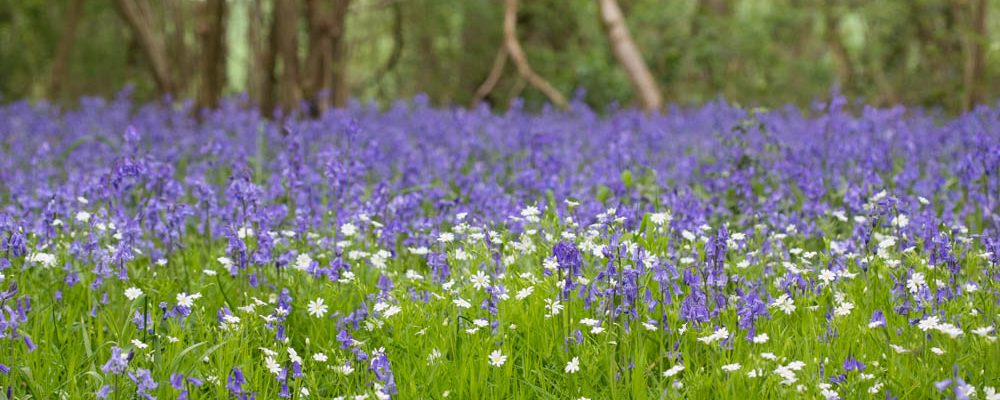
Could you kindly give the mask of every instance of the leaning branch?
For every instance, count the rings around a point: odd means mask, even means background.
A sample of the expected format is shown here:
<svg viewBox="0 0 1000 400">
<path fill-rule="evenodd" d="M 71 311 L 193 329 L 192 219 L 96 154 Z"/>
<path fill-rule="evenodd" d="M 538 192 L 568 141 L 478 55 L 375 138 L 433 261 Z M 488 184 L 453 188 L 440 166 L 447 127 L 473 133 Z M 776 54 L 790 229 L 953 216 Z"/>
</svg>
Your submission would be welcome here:
<svg viewBox="0 0 1000 400">
<path fill-rule="evenodd" d="M 641 53 L 632 38 L 628 30 L 621 10 L 615 0 L 598 0 L 601 20 L 613 54 L 627 74 L 643 108 L 648 111 L 661 109 L 663 102 L 662 95 L 653 76 L 642 57 Z"/>
<path fill-rule="evenodd" d="M 516 24 L 518 3 L 517 0 L 505 0 L 504 36 L 506 49 L 515 65 L 519 74 L 531 85 L 542 92 L 549 98 L 552 103 L 561 108 L 567 108 L 568 104 L 565 98 L 551 85 L 532 70 L 522 49 L 516 35 Z"/>
<path fill-rule="evenodd" d="M 152 70 L 155 82 L 162 94 L 172 94 L 175 89 L 171 78 L 169 65 L 164 47 L 151 29 L 152 21 L 148 5 L 140 0 L 117 0 L 116 5 L 124 18 L 139 41 Z"/>
</svg>

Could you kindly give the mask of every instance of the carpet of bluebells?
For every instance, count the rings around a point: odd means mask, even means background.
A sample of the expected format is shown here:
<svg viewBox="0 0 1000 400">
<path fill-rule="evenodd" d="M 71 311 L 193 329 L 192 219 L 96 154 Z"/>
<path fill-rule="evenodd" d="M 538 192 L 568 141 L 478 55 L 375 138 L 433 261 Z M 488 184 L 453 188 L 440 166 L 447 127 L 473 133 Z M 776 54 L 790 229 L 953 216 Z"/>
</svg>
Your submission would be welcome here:
<svg viewBox="0 0 1000 400">
<path fill-rule="evenodd" d="M 567 111 L 534 113 L 432 108 L 420 98 L 381 110 L 357 104 L 316 117 L 268 121 L 233 98 L 219 110 L 195 116 L 186 106 L 136 105 L 125 96 L 109 100 L 84 99 L 78 107 L 64 111 L 45 104 L 13 103 L 0 108 L 0 394 L 11 399 L 214 399 L 737 398 L 914 398 L 1000 399 L 1000 344 L 996 343 L 1000 305 L 1000 109 L 982 107 L 958 118 L 896 107 L 847 113 L 842 98 L 807 109 L 749 110 L 719 102 L 653 117 L 626 110 L 602 116 L 577 103 Z"/>
</svg>

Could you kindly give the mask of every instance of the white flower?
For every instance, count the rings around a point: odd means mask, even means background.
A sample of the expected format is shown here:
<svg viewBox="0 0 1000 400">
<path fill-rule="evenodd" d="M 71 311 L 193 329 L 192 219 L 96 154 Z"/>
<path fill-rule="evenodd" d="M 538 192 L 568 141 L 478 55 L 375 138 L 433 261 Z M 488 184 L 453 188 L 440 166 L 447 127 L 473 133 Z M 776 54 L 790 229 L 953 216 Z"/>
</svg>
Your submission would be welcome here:
<svg viewBox="0 0 1000 400">
<path fill-rule="evenodd" d="M 741 364 L 737 363 L 734 363 L 730 364 L 722 365 L 721 370 L 725 372 L 733 372 L 737 371 L 741 368 Z"/>
<path fill-rule="evenodd" d="M 316 353 L 312 355 L 312 359 L 317 362 L 324 363 L 328 360 L 328 357 L 324 354 L 326 353 L 319 352 L 321 353 Z"/>
<path fill-rule="evenodd" d="M 986 396 L 985 399 L 988 400 L 1000 400 L 1000 395 L 995 388 L 990 386 L 987 386 L 983 388 L 983 389 Z"/>
<path fill-rule="evenodd" d="M 475 289 L 483 289 L 489 285 L 489 277 L 480 270 L 476 272 L 478 273 L 470 278 L 470 279 Z"/>
<path fill-rule="evenodd" d="M 507 359 L 507 355 L 504 355 L 499 349 L 494 351 L 488 356 L 489 364 L 493 366 L 498 367 L 503 366 Z"/>
<path fill-rule="evenodd" d="M 265 361 L 265 365 L 269 372 L 275 375 L 279 375 L 282 369 L 281 365 L 273 358 L 275 357 L 268 356 Z"/>
<path fill-rule="evenodd" d="M 428 365 L 432 364 L 443 356 L 440 350 L 436 348 L 435 348 L 429 353 L 428 358 Z"/>
<path fill-rule="evenodd" d="M 823 282 L 826 285 L 828 285 L 836 279 L 836 274 L 832 271 L 828 269 L 823 269 L 819 276 L 819 280 Z"/>
<path fill-rule="evenodd" d="M 401 311 L 401 308 L 397 305 L 391 305 L 382 313 L 382 317 L 385 318 L 389 318 L 397 314 Z"/>
<path fill-rule="evenodd" d="M 650 219 L 655 225 L 661 226 L 672 221 L 672 214 L 669 211 L 656 213 L 651 214 Z"/>
<path fill-rule="evenodd" d="M 345 223 L 347 224 L 342 225 L 340 229 L 341 233 L 346 237 L 351 237 L 357 234 L 358 230 L 358 229 L 354 224 L 350 223 Z"/>
<path fill-rule="evenodd" d="M 537 222 L 540 212 L 537 206 L 529 206 L 520 211 L 520 215 L 526 219 L 531 222 Z"/>
<path fill-rule="evenodd" d="M 185 292 L 183 292 L 176 295 L 177 305 L 182 307 L 191 308 L 195 300 L 201 298 L 201 293 L 195 293 L 190 295 Z"/>
<path fill-rule="evenodd" d="M 38 253 L 33 253 L 28 257 L 27 261 L 39 264 L 43 267 L 50 268 L 56 265 L 56 257 L 50 253 L 36 252 Z"/>
<path fill-rule="evenodd" d="M 242 226 L 244 227 L 240 227 L 237 231 L 237 234 L 238 238 L 243 239 L 254 236 L 254 231 L 252 227 Z"/>
<path fill-rule="evenodd" d="M 313 261 L 310 255 L 306 254 L 299 254 L 296 259 L 295 268 L 299 270 L 306 270 L 312 265 Z"/>
<path fill-rule="evenodd" d="M 663 376 L 666 377 L 671 377 L 676 375 L 682 371 L 684 370 L 684 366 L 680 364 L 678 364 L 673 366 L 667 370 L 663 372 Z"/>
<path fill-rule="evenodd" d="M 167 260 L 162 258 L 159 259 L 155 261 L 156 265 L 161 267 L 167 265 Z"/>
<path fill-rule="evenodd" d="M 308 314 L 314 317 L 318 318 L 322 317 L 326 314 L 328 310 L 328 306 L 324 304 L 324 300 L 321 298 L 316 298 L 318 299 L 308 302 Z"/>
<path fill-rule="evenodd" d="M 783 293 L 782 295 L 777 298 L 771 303 L 771 307 L 775 307 L 789 315 L 797 308 L 794 304 L 794 300 L 789 297 L 787 293 Z"/>
<path fill-rule="evenodd" d="M 944 350 L 937 347 L 932 347 L 930 348 L 931 352 L 932 352 L 937 355 L 941 355 L 945 354 L 945 352 Z"/>
<path fill-rule="evenodd" d="M 354 372 L 354 367 L 349 364 L 345 364 L 334 368 L 334 369 L 344 375 L 349 375 Z"/>
<path fill-rule="evenodd" d="M 461 298 L 453 299 L 453 303 L 459 308 L 468 308 L 472 307 L 470 302 L 466 300 Z"/>
<path fill-rule="evenodd" d="M 522 300 L 526 298 L 532 294 L 533 292 L 534 287 L 533 286 L 529 286 L 520 290 L 516 293 L 515 298 L 518 300 Z"/>
<path fill-rule="evenodd" d="M 555 300 L 548 298 L 544 301 L 546 301 L 546 305 L 547 313 L 545 314 L 545 318 L 551 318 L 552 316 L 559 315 L 563 308 L 563 305 L 557 300 Z"/>
<path fill-rule="evenodd" d="M 555 257 L 548 257 L 543 260 L 543 269 L 547 270 L 548 271 L 556 271 L 558 268 L 558 263 Z"/>
<path fill-rule="evenodd" d="M 937 330 L 947 335 L 953 339 L 956 338 L 964 333 L 962 329 L 950 323 L 943 323 L 937 325 Z"/>
<path fill-rule="evenodd" d="M 936 329 L 939 324 L 939 317 L 935 316 L 930 316 L 918 322 L 918 328 L 923 331 L 927 331 L 931 329 Z"/>
<path fill-rule="evenodd" d="M 579 364 L 579 360 L 578 357 L 574 357 L 573 359 L 568 362 L 564 369 L 565 374 L 566 373 L 570 373 L 570 374 L 578 372 L 580 368 Z"/>
<path fill-rule="evenodd" d="M 760 344 L 768 342 L 770 336 L 766 333 L 762 333 L 753 337 L 752 340 L 753 343 Z"/>
<path fill-rule="evenodd" d="M 131 301 L 136 299 L 141 296 L 142 296 L 143 292 L 141 289 L 134 287 L 130 287 L 125 290 L 124 294 L 127 299 Z"/>
<path fill-rule="evenodd" d="M 136 348 L 140 349 L 144 349 L 148 348 L 148 344 L 145 343 L 137 339 L 132 339 L 131 342 Z"/>
<path fill-rule="evenodd" d="M 914 272 L 908 280 L 907 282 L 907 286 L 911 294 L 915 294 L 920 291 L 920 289 L 926 286 L 926 284 L 923 273 L 918 272 Z"/>
<path fill-rule="evenodd" d="M 765 359 L 770 360 L 772 361 L 777 360 L 777 356 L 775 354 L 768 352 L 764 353 L 761 353 L 760 356 Z"/>
<path fill-rule="evenodd" d="M 843 302 L 837 306 L 834 310 L 834 314 L 837 316 L 846 316 L 850 314 L 854 307 L 854 304 L 850 302 Z"/>
<path fill-rule="evenodd" d="M 974 329 L 972 332 L 978 336 L 984 337 L 988 337 L 993 332 L 994 328 L 993 326 L 985 326 L 987 327 L 982 327 Z"/>
<path fill-rule="evenodd" d="M 302 362 L 302 358 L 298 355 L 296 350 L 294 348 L 290 347 L 286 350 L 289 356 L 289 360 L 294 363 L 298 363 L 301 364 Z"/>
<path fill-rule="evenodd" d="M 967 399 L 976 397 L 976 393 L 977 391 L 975 387 L 968 383 L 957 383 L 955 388 L 955 392 L 956 398 L 963 398 Z"/>
<path fill-rule="evenodd" d="M 84 211 L 80 211 L 75 215 L 75 219 L 79 222 L 84 223 L 88 223 L 91 218 L 91 214 L 88 212 Z"/>
<path fill-rule="evenodd" d="M 439 233 L 438 240 L 439 242 L 444 243 L 449 243 L 455 240 L 455 235 L 452 233 L 448 232 L 444 232 L 440 234 Z"/>
<path fill-rule="evenodd" d="M 729 333 L 728 329 L 724 327 L 720 327 L 711 334 L 710 335 L 698 338 L 697 340 L 707 344 L 710 344 L 716 341 L 728 339 Z"/>
<path fill-rule="evenodd" d="M 223 256 L 222 257 L 218 257 L 217 260 L 223 267 L 228 269 L 229 268 L 233 266 L 233 262 L 230 258 Z"/>
</svg>

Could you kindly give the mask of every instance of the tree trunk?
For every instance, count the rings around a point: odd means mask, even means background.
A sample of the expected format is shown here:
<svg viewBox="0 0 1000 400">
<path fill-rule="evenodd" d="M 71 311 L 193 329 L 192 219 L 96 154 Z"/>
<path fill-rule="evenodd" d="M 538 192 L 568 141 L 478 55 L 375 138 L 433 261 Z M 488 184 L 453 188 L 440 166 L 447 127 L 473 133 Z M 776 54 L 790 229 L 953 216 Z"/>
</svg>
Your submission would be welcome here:
<svg viewBox="0 0 1000 400">
<path fill-rule="evenodd" d="M 518 0 L 505 0 L 504 34 L 505 46 L 520 75 L 530 84 L 542 92 L 549 98 L 552 103 L 561 108 L 566 108 L 568 104 L 564 97 L 553 87 L 531 69 L 526 56 L 517 38 L 516 31 Z"/>
<path fill-rule="evenodd" d="M 274 15 L 274 37 L 272 42 L 276 47 L 272 48 L 280 64 L 280 71 L 277 84 L 279 101 L 286 113 L 297 109 L 303 97 L 299 74 L 298 35 L 298 2 L 294 0 L 276 0 Z"/>
<path fill-rule="evenodd" d="M 170 41 L 168 50 L 174 66 L 173 71 L 172 78 L 174 82 L 190 82 L 190 77 L 194 72 L 192 64 L 198 64 L 188 62 L 189 55 L 186 41 L 187 29 L 187 8 L 185 4 L 185 0 L 166 0 L 164 4 L 171 19 Z M 183 93 L 174 93 L 179 96 Z"/>
<path fill-rule="evenodd" d="M 62 87 L 62 83 L 66 74 L 66 69 L 72 54 L 75 43 L 77 27 L 83 15 L 83 10 L 84 0 L 72 0 L 65 19 L 65 23 L 52 65 L 48 94 L 51 99 L 58 99 Z"/>
<path fill-rule="evenodd" d="M 662 95 L 653 75 L 649 70 L 638 48 L 634 42 L 628 30 L 620 8 L 615 0 L 597 0 L 598 2 L 603 27 L 608 39 L 609 44 L 615 57 L 628 76 L 642 108 L 648 111 L 661 110 L 663 103 Z"/>
<path fill-rule="evenodd" d="M 161 94 L 174 94 L 176 88 L 170 74 L 170 67 L 163 43 L 159 39 L 153 30 L 151 12 L 148 5 L 142 0 L 116 0 L 115 3 L 137 39 L 147 60 L 157 86 Z"/>
<path fill-rule="evenodd" d="M 987 39 L 985 22 L 986 18 L 987 4 L 986 0 L 975 0 L 970 13 L 971 19 L 971 31 L 967 36 L 965 54 L 964 79 L 965 94 L 962 105 L 963 111 L 970 111 L 981 98 L 981 91 L 984 84 L 983 80 L 984 70 L 984 43 Z"/>
<path fill-rule="evenodd" d="M 279 36 L 278 31 L 281 27 L 277 17 L 277 13 L 273 12 L 268 40 L 267 50 L 261 54 L 262 58 L 261 63 L 263 67 L 261 83 L 262 83 L 261 90 L 262 100 L 261 102 L 262 114 L 266 116 L 273 116 L 278 105 L 277 82 L 278 80 L 277 63 L 279 47 Z"/>
<path fill-rule="evenodd" d="M 269 75 L 266 70 L 267 66 L 267 54 L 268 48 L 264 41 L 266 37 L 262 30 L 265 22 L 262 4 L 262 0 L 254 0 L 249 4 L 247 39 L 249 43 L 249 52 L 250 68 L 248 68 L 247 83 L 248 95 L 252 105 L 263 106 L 265 97 L 267 81 Z"/>
<path fill-rule="evenodd" d="M 306 7 L 309 37 L 309 49 L 302 83 L 305 97 L 309 102 L 314 115 L 331 106 L 344 106 L 348 93 L 346 82 L 343 40 L 349 0 L 322 1 L 316 0 L 307 0 Z"/>
<path fill-rule="evenodd" d="M 332 17 L 331 42 L 332 52 L 331 89 L 330 98 L 331 104 L 335 107 L 341 107 L 345 106 L 349 97 L 350 91 L 348 80 L 348 49 L 346 39 L 346 21 L 350 0 L 337 0 L 335 3 Z"/>
<path fill-rule="evenodd" d="M 198 103 L 200 107 L 215 108 L 221 96 L 225 80 L 225 48 L 224 44 L 225 28 L 224 24 L 225 10 L 225 0 L 207 0 L 201 5 L 205 8 L 201 14 L 205 21 L 198 31 L 201 38 L 201 85 L 199 89 Z"/>
</svg>

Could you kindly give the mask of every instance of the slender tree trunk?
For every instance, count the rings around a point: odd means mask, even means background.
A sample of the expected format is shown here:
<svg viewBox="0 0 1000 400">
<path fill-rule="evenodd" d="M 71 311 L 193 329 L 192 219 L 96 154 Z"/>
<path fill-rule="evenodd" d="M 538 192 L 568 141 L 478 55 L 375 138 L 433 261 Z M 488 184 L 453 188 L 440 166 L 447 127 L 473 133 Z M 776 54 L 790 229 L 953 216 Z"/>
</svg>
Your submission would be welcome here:
<svg viewBox="0 0 1000 400">
<path fill-rule="evenodd" d="M 343 40 L 349 0 L 322 1 L 318 0 L 308 0 L 306 4 L 309 38 L 309 48 L 302 85 L 306 99 L 310 102 L 313 114 L 317 114 L 330 106 L 343 106 L 348 96 L 346 77 L 346 54 Z"/>
<path fill-rule="evenodd" d="M 663 107 L 662 95 L 656 81 L 642 57 L 641 53 L 632 38 L 626 26 L 624 18 L 616 0 L 598 0 L 602 24 L 610 46 L 615 57 L 628 76 L 643 109 L 648 111 L 659 110 Z"/>
<path fill-rule="evenodd" d="M 201 107 L 216 108 L 222 93 L 225 80 L 225 48 L 224 44 L 225 28 L 224 22 L 225 14 L 225 0 L 207 0 L 201 5 L 205 8 L 201 14 L 205 20 L 203 26 L 199 29 L 202 50 L 201 55 L 201 84 L 199 92 L 198 102 Z"/>
<path fill-rule="evenodd" d="M 964 80 L 965 94 L 962 105 L 963 111 L 970 111 L 977 101 L 981 101 L 981 91 L 985 84 L 983 80 L 984 70 L 984 43 L 986 39 L 986 21 L 987 4 L 986 0 L 974 0 L 971 11 L 971 31 L 967 36 L 965 53 Z"/>
<path fill-rule="evenodd" d="M 172 78 L 174 82 L 188 82 L 194 71 L 191 64 L 197 64 L 188 62 L 189 56 L 186 39 L 187 31 L 187 8 L 185 4 L 185 0 L 166 0 L 164 4 L 171 20 L 170 24 L 172 28 L 169 33 L 170 41 L 169 47 L 170 57 L 173 61 L 174 68 Z M 182 93 L 174 93 L 177 95 L 182 95 Z"/>
<path fill-rule="evenodd" d="M 264 41 L 266 37 L 262 30 L 265 22 L 262 4 L 262 0 L 253 0 L 249 5 L 247 39 L 249 43 L 250 57 L 249 55 L 250 65 L 248 69 L 247 80 L 248 95 L 251 103 L 257 106 L 263 106 L 267 81 L 266 62 L 267 58 L 266 53 L 268 49 Z"/>
<path fill-rule="evenodd" d="M 333 106 L 337 107 L 341 107 L 345 106 L 349 97 L 350 91 L 348 79 L 348 57 L 349 55 L 346 38 L 346 20 L 349 8 L 350 0 L 337 0 L 335 3 L 332 18 L 331 41 L 332 53 L 331 86 L 330 100 Z"/>
<path fill-rule="evenodd" d="M 302 79 L 302 84 L 304 96 L 310 104 L 311 114 L 316 115 L 328 105 L 328 93 L 323 93 L 330 85 L 331 70 L 333 57 L 333 50 L 331 32 L 332 24 L 331 15 L 323 4 L 328 2 L 318 0 L 306 0 L 306 17 L 308 28 L 309 46 Z"/>
<path fill-rule="evenodd" d="M 298 45 L 298 2 L 294 0 L 276 0 L 274 16 L 274 33 L 275 37 L 273 43 L 277 47 L 272 49 L 280 63 L 280 73 L 278 77 L 278 95 L 280 103 L 287 113 L 298 108 L 299 104 L 303 97 L 302 89 L 300 85 Z"/>
<path fill-rule="evenodd" d="M 163 43 L 159 39 L 153 29 L 151 14 L 148 4 L 141 0 L 115 0 L 119 11 L 127 22 L 142 48 L 158 88 L 161 94 L 174 94 L 176 89 L 170 73 L 170 66 Z"/>
<path fill-rule="evenodd" d="M 51 99 L 58 99 L 62 87 L 62 83 L 65 77 L 67 66 L 71 57 L 75 42 L 77 28 L 83 15 L 83 7 L 85 0 L 72 0 L 65 19 L 65 23 L 52 65 L 48 94 Z"/>
<path fill-rule="evenodd" d="M 519 74 L 530 84 L 542 92 L 549 98 L 552 103 L 561 108 L 565 108 L 569 105 L 561 93 L 533 71 L 522 48 L 517 38 L 516 30 L 518 2 L 517 0 L 505 0 L 504 35 L 506 49 L 515 65 Z"/>
<path fill-rule="evenodd" d="M 261 106 L 263 115 L 269 116 L 273 116 L 278 104 L 278 98 L 277 87 L 278 77 L 277 64 L 279 48 L 279 36 L 278 32 L 281 27 L 275 7 L 272 13 L 270 31 L 268 35 L 268 46 L 266 51 L 262 55 L 261 65 L 263 66 L 262 88 L 262 101 Z"/>
</svg>

